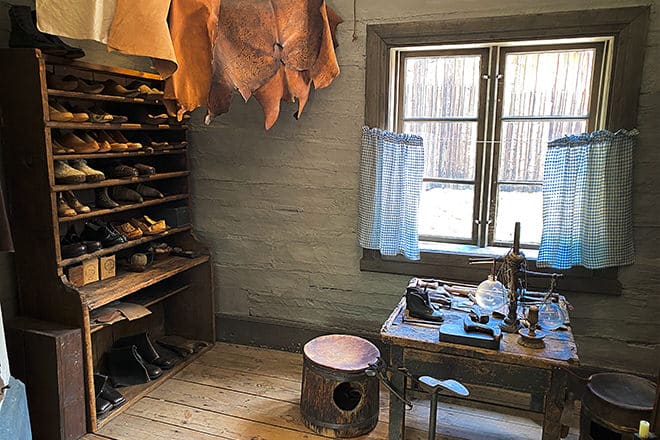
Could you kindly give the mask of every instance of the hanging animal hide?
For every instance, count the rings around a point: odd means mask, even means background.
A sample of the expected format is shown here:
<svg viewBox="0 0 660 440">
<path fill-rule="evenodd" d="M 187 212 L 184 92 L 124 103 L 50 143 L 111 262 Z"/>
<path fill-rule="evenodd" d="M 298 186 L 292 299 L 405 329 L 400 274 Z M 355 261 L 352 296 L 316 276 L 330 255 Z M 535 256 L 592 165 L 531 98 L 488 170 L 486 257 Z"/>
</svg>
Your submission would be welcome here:
<svg viewBox="0 0 660 440">
<path fill-rule="evenodd" d="M 340 72 L 334 49 L 336 45 L 335 33 L 337 25 L 342 22 L 341 18 L 321 0 L 222 0 L 218 22 L 218 29 L 213 51 L 213 74 L 206 118 L 207 125 L 215 116 L 225 113 L 229 110 L 233 90 L 237 89 L 246 101 L 253 95 L 264 109 L 266 130 L 271 128 L 278 118 L 281 100 L 292 102 L 297 98 L 299 103 L 295 117 L 299 118 L 307 101 L 312 85 L 317 89 L 327 87 Z"/>
</svg>

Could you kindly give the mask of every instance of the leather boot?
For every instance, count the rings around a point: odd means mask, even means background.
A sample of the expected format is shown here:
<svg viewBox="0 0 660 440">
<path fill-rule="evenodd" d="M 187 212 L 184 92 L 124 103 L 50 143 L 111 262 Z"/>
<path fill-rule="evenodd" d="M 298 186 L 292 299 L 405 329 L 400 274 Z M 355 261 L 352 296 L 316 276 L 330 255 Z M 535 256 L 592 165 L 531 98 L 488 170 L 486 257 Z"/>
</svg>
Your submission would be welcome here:
<svg viewBox="0 0 660 440">
<path fill-rule="evenodd" d="M 94 383 L 97 406 L 97 413 L 98 415 L 99 407 L 98 402 L 101 400 L 109 402 L 113 408 L 119 407 L 126 402 L 125 398 L 116 390 L 112 386 L 108 376 L 98 374 L 94 374 Z"/>
<path fill-rule="evenodd" d="M 157 366 L 165 370 L 171 369 L 179 360 L 173 356 L 167 356 L 158 349 L 155 346 L 151 340 L 148 332 L 147 332 L 136 335 L 122 338 L 114 342 L 114 346 L 118 347 L 134 345 L 137 347 L 139 353 L 146 362 Z"/>
<path fill-rule="evenodd" d="M 58 56 L 65 56 L 67 52 L 66 48 L 52 41 L 43 33 L 38 30 L 33 21 L 31 8 L 27 6 L 19 6 L 15 5 L 10 8 L 9 13 L 11 24 L 11 32 L 9 42 L 9 47 L 20 48 L 38 48 L 45 53 Z"/>
<path fill-rule="evenodd" d="M 127 347 L 112 348 L 107 355 L 107 362 L 109 375 L 115 387 L 127 386 L 145 383 L 162 375 L 162 370 L 158 367 L 147 363 L 139 354 L 136 345 Z"/>
<path fill-rule="evenodd" d="M 119 207 L 119 204 L 112 199 L 110 197 L 108 193 L 108 187 L 98 188 L 95 194 L 96 195 L 95 206 L 99 208 L 111 209 Z"/>
<path fill-rule="evenodd" d="M 427 293 L 420 289 L 415 287 L 409 287 L 406 291 L 406 307 L 411 317 L 437 322 L 443 322 L 443 317 L 440 311 L 436 308 L 433 305 L 430 301 Z"/>
</svg>

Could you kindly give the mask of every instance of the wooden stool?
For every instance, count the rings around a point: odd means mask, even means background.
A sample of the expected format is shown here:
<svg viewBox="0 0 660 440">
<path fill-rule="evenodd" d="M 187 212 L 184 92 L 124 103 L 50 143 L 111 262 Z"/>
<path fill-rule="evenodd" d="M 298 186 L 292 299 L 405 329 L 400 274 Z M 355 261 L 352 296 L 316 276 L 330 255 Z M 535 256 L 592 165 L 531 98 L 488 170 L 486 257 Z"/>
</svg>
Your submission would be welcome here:
<svg viewBox="0 0 660 440">
<path fill-rule="evenodd" d="M 364 371 L 370 364 L 375 363 L 380 355 L 378 348 L 365 339 L 348 335 L 326 335 L 311 340 L 304 347 L 303 352 L 304 356 L 301 401 L 300 407 L 304 422 L 307 427 L 319 434 L 332 437 L 355 437 L 370 432 L 377 424 L 379 411 L 379 385 L 377 377 L 368 377 Z"/>
<path fill-rule="evenodd" d="M 640 420 L 650 420 L 656 391 L 655 386 L 652 382 L 630 374 L 614 373 L 600 373 L 592 376 L 583 397 L 580 420 L 580 440 L 633 440 L 633 434 L 637 432 Z"/>
</svg>

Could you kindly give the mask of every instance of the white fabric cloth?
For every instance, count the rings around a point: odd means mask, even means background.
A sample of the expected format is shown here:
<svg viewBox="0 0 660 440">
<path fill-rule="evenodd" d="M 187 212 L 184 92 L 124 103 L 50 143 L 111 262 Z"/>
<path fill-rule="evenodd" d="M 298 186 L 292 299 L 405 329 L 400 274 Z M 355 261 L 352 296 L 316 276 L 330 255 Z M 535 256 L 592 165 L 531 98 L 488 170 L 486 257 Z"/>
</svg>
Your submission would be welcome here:
<svg viewBox="0 0 660 440">
<path fill-rule="evenodd" d="M 39 30 L 46 33 L 75 39 L 92 40 L 106 44 L 116 8 L 117 0 L 36 0 L 37 24 Z"/>
</svg>

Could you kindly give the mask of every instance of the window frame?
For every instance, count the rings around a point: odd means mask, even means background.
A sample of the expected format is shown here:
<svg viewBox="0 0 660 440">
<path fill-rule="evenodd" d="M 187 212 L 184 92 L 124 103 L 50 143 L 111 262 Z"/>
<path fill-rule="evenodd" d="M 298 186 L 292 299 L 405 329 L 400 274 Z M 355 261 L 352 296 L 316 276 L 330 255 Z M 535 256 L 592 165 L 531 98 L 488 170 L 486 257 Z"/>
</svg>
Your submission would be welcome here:
<svg viewBox="0 0 660 440">
<path fill-rule="evenodd" d="M 391 94 L 389 77 L 392 49 L 406 46 L 467 44 L 519 40 L 536 40 L 540 34 L 545 39 L 550 39 L 610 36 L 614 38 L 612 50 L 612 69 L 605 127 L 632 128 L 636 125 L 650 6 L 629 7 L 523 15 L 455 19 L 434 21 L 376 24 L 367 24 L 365 88 L 365 124 L 372 127 L 388 128 L 388 104 Z M 485 276 L 483 271 L 467 265 L 467 256 L 449 252 L 430 252 L 422 249 L 421 260 L 414 262 L 397 257 L 384 257 L 377 251 L 364 249 L 359 269 L 366 271 L 427 276 L 440 276 L 470 282 L 481 282 Z M 562 281 L 562 290 L 611 294 L 621 294 L 617 268 L 591 271 L 578 267 L 565 271 L 566 279 Z"/>
<path fill-rule="evenodd" d="M 439 182 L 463 184 L 470 184 L 474 185 L 473 196 L 473 210 L 472 219 L 478 219 L 481 215 L 481 202 L 484 174 L 484 163 L 483 159 L 488 108 L 488 80 L 491 51 L 487 46 L 479 48 L 462 48 L 435 50 L 427 50 L 396 52 L 398 57 L 395 84 L 389 86 L 397 88 L 395 114 L 393 119 L 396 125 L 394 129 L 402 127 L 406 119 L 414 119 L 432 122 L 448 122 L 452 121 L 461 122 L 477 122 L 477 131 L 475 159 L 475 173 L 472 180 L 450 179 L 440 178 L 431 180 Z M 479 106 L 476 119 L 466 117 L 458 118 L 454 117 L 438 118 L 404 118 L 404 88 L 405 84 L 404 77 L 405 63 L 407 59 L 421 57 L 432 57 L 440 55 L 445 56 L 477 55 L 481 58 L 480 79 Z M 473 221 L 472 226 L 471 238 L 467 241 L 460 238 L 442 237 L 440 241 L 438 237 L 420 236 L 420 240 L 437 241 L 452 243 L 464 243 L 468 242 L 474 245 L 479 245 L 479 224 Z M 429 180 L 425 176 L 425 182 Z"/>
<path fill-rule="evenodd" d="M 390 130 L 402 133 L 405 122 L 476 122 L 475 157 L 475 172 L 472 179 L 430 178 L 424 176 L 424 182 L 432 182 L 473 185 L 471 234 L 469 238 L 420 235 L 420 241 L 465 244 L 481 247 L 510 247 L 512 243 L 495 239 L 498 196 L 500 185 L 529 185 L 540 186 L 540 182 L 525 183 L 521 181 L 499 182 L 499 167 L 502 125 L 505 121 L 526 120 L 551 121 L 556 120 L 586 120 L 589 133 L 601 128 L 607 104 L 607 95 L 600 92 L 604 87 L 608 87 L 608 66 L 604 64 L 611 37 L 587 38 L 553 40 L 537 43 L 529 41 L 492 42 L 468 47 L 462 45 L 443 48 L 421 46 L 417 48 L 395 48 L 390 51 L 391 56 L 396 58 L 392 65 L 390 88 L 394 90 L 388 107 L 394 115 L 388 117 Z M 551 118 L 547 115 L 524 117 L 510 117 L 503 113 L 506 71 L 506 58 L 507 54 L 563 51 L 593 49 L 594 53 L 592 79 L 590 85 L 590 100 L 587 115 Z M 479 101 L 476 117 L 405 117 L 406 93 L 406 62 L 411 59 L 456 56 L 478 56 L 481 62 L 479 76 Z M 538 244 L 522 243 L 526 249 L 539 249 Z"/>
</svg>

